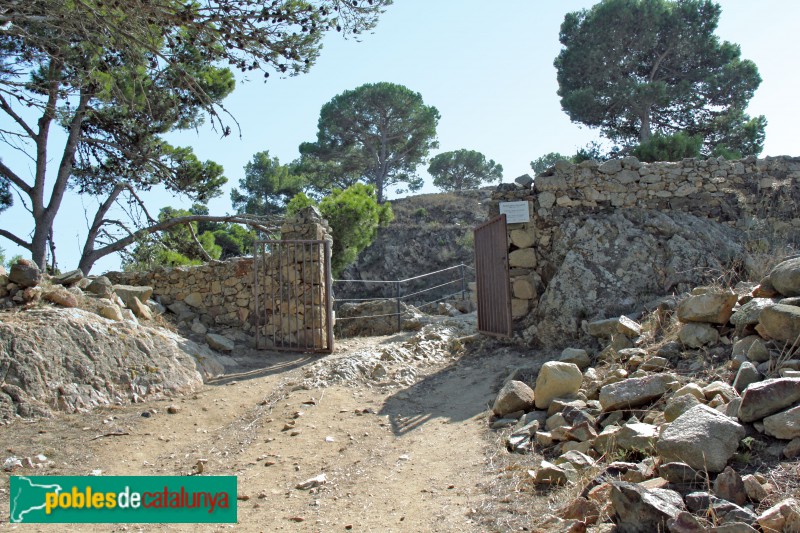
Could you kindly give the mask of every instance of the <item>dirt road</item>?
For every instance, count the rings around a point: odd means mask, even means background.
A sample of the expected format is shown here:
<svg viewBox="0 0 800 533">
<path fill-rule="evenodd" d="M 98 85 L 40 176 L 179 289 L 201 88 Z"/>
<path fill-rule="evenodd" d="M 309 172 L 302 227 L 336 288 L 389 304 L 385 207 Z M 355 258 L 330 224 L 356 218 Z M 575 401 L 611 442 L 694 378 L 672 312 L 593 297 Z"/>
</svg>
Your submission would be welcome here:
<svg viewBox="0 0 800 533">
<path fill-rule="evenodd" d="M 202 475 L 236 475 L 238 480 L 238 525 L 99 525 L 69 526 L 72 531 L 485 531 L 473 513 L 489 497 L 485 489 L 497 474 L 486 463 L 487 451 L 497 443 L 487 428 L 487 408 L 510 367 L 532 362 L 507 349 L 490 354 L 426 354 L 425 330 L 409 342 L 410 334 L 340 342 L 336 353 L 322 361 L 317 356 L 255 352 L 237 353 L 239 367 L 191 395 L 162 401 L 118 407 L 36 421 L 19 420 L 0 429 L 0 448 L 6 456 L 31 457 L 43 453 L 52 464 L 41 470 L 21 469 L 13 474 L 87 475 L 93 472 L 105 475 L 193 475 L 202 466 Z M 388 372 L 381 380 L 363 376 L 309 388 L 315 377 L 343 362 L 393 350 L 412 355 L 400 363 L 384 356 L 382 364 Z M 0 528 L 24 531 L 64 531 L 63 526 L 8 525 L 8 472 L 0 496 Z M 324 473 L 327 482 L 311 490 L 296 489 L 297 484 Z M 413 377 L 402 384 L 391 378 L 397 369 Z M 450 334 L 464 334 L 463 328 Z"/>
</svg>

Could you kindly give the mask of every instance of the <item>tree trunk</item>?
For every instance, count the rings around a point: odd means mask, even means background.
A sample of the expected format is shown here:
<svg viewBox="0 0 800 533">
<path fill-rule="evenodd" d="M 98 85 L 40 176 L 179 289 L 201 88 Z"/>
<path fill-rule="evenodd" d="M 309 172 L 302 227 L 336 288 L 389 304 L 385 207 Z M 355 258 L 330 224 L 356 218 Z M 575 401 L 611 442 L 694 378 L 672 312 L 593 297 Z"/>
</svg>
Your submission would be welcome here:
<svg viewBox="0 0 800 533">
<path fill-rule="evenodd" d="M 640 114 L 641 126 L 639 134 L 639 139 L 640 143 L 644 143 L 648 141 L 651 137 L 651 126 L 649 112 L 645 111 Z"/>
</svg>

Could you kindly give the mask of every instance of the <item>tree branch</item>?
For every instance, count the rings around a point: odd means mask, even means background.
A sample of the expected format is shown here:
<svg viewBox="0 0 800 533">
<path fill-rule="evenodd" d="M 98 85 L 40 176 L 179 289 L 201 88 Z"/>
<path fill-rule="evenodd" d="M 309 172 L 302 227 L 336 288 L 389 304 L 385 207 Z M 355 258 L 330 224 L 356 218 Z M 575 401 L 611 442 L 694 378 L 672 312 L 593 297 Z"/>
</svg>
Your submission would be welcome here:
<svg viewBox="0 0 800 533">
<path fill-rule="evenodd" d="M 25 241 L 8 231 L 0 228 L 0 236 L 4 237 L 18 245 L 26 249 L 31 250 L 32 244 Z"/>
<path fill-rule="evenodd" d="M 36 132 L 26 123 L 24 119 L 15 112 L 11 107 L 5 98 L 0 93 L 0 108 L 8 114 L 26 133 L 31 139 L 35 140 L 37 136 Z"/>
<path fill-rule="evenodd" d="M 205 249 L 199 240 L 193 225 L 191 224 L 187 224 L 191 236 L 195 243 L 198 247 L 206 261 L 211 261 L 214 259 L 210 255 Z"/>
<path fill-rule="evenodd" d="M 0 174 L 11 182 L 16 187 L 30 196 L 32 194 L 33 188 L 23 180 L 7 166 L 0 160 Z"/>
</svg>

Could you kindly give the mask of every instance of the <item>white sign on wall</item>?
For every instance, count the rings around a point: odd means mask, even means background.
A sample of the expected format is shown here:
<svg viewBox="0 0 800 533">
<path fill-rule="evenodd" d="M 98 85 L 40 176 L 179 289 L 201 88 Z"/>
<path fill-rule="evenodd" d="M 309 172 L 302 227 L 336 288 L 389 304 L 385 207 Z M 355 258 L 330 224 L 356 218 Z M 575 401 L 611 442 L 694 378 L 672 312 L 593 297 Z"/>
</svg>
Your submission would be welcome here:
<svg viewBox="0 0 800 533">
<path fill-rule="evenodd" d="M 506 223 L 525 223 L 530 221 L 529 205 L 529 201 L 515 201 L 511 202 L 499 202 L 499 214 L 506 214 Z"/>
</svg>

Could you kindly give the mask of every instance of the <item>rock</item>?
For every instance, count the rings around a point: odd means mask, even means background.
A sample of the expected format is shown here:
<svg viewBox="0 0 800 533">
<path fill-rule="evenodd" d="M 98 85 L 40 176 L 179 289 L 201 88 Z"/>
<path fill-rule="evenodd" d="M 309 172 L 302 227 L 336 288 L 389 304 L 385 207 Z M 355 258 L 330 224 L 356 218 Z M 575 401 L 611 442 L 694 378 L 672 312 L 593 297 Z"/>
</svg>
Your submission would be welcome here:
<svg viewBox="0 0 800 533">
<path fill-rule="evenodd" d="M 585 421 L 570 428 L 566 435 L 568 439 L 580 442 L 590 441 L 597 437 L 597 433 L 593 426 L 588 422 Z"/>
<path fill-rule="evenodd" d="M 747 500 L 747 495 L 743 481 L 737 472 L 733 470 L 730 466 L 726 466 L 724 470 L 718 475 L 714 482 L 714 491 L 715 495 L 740 506 L 745 504 Z"/>
<path fill-rule="evenodd" d="M 790 440 L 800 438 L 800 405 L 787 410 L 764 418 L 763 421 L 765 433 L 776 438 L 786 440 Z"/>
<path fill-rule="evenodd" d="M 677 392 L 667 403 L 664 410 L 664 417 L 667 422 L 672 422 L 688 410 L 700 404 L 700 402 L 693 394 L 685 394 L 678 396 Z"/>
<path fill-rule="evenodd" d="M 685 323 L 690 322 L 697 322 L 717 324 L 726 324 L 731 316 L 733 307 L 738 302 L 738 296 L 732 292 L 709 292 L 702 294 L 688 297 L 679 304 L 677 310 L 677 316 L 680 321 Z"/>
<path fill-rule="evenodd" d="M 772 285 L 778 292 L 784 296 L 800 296 L 800 257 L 796 257 L 780 263 L 774 267 L 768 276 Z"/>
<path fill-rule="evenodd" d="M 611 481 L 611 499 L 616 518 L 618 531 L 628 533 L 649 533 L 666 530 L 667 521 L 680 513 L 682 508 L 680 495 L 671 491 L 655 489 L 651 491 L 643 488 L 637 484 L 620 481 Z"/>
<path fill-rule="evenodd" d="M 559 397 L 569 396 L 578 392 L 582 382 L 582 374 L 577 365 L 573 364 L 554 361 L 548 361 L 542 366 L 537 377 L 534 392 L 535 404 L 538 409 L 542 409 L 547 408 L 552 400 Z"/>
<path fill-rule="evenodd" d="M 736 326 L 741 327 L 757 324 L 762 310 L 777 303 L 774 299 L 764 298 L 754 298 L 743 305 L 731 315 L 730 322 Z"/>
<path fill-rule="evenodd" d="M 711 526 L 708 522 L 697 517 L 686 511 L 682 511 L 675 516 L 667 521 L 667 530 L 671 533 L 705 533 L 711 530 Z"/>
<path fill-rule="evenodd" d="M 691 382 L 681 387 L 674 393 L 673 397 L 677 397 L 682 395 L 689 394 L 693 395 L 696 398 L 701 401 L 705 400 L 705 395 L 701 386 L 696 383 Z"/>
<path fill-rule="evenodd" d="M 162 304 L 151 299 L 144 302 L 148 307 L 153 315 L 161 315 L 166 312 L 166 308 Z"/>
<path fill-rule="evenodd" d="M 640 369 L 647 372 L 658 372 L 662 371 L 666 369 L 668 365 L 668 361 L 666 358 L 658 356 L 653 356 L 643 361 L 639 368 Z"/>
<path fill-rule="evenodd" d="M 539 300 L 539 304 L 531 314 L 531 321 L 537 325 L 533 336 L 545 347 L 562 347 L 582 333 L 581 323 L 638 310 L 653 297 L 644 295 L 663 294 L 665 283 L 681 292 L 691 284 L 698 285 L 711 269 L 725 269 L 732 258 L 741 257 L 741 238 L 734 229 L 712 220 L 683 213 L 639 209 L 633 207 L 606 213 L 594 212 L 586 216 L 568 218 L 559 224 L 555 230 L 558 237 L 552 241 L 550 250 L 541 254 L 554 262 L 547 265 L 553 274 Z M 651 264 L 662 265 L 666 280 L 653 275 Z M 622 290 L 625 298 L 619 298 Z"/>
<path fill-rule="evenodd" d="M 794 498 L 787 498 L 765 511 L 756 519 L 763 532 L 795 532 L 800 531 L 800 502 Z"/>
<path fill-rule="evenodd" d="M 191 392 L 202 386 L 204 378 L 220 375 L 224 370 L 212 351 L 168 330 L 128 324 L 122 326 L 79 308 L 65 309 L 48 306 L 15 315 L 15 321 L 0 321 L 0 338 L 16 340 L 11 350 L 7 343 L 0 343 L 0 368 L 4 369 L 4 382 L 0 396 L 0 417 L 50 416 L 54 410 L 69 413 L 85 412 L 96 407 L 130 403 L 136 399 L 151 399 Z"/>
<path fill-rule="evenodd" d="M 587 331 L 591 336 L 598 337 L 608 338 L 615 334 L 621 334 L 627 337 L 635 337 L 641 334 L 641 325 L 634 321 L 623 315 L 623 316 L 590 322 L 587 325 Z"/>
<path fill-rule="evenodd" d="M 212 349 L 224 352 L 228 352 L 232 351 L 235 347 L 235 343 L 231 340 L 221 335 L 211 333 L 207 333 L 205 337 L 205 341 Z"/>
<path fill-rule="evenodd" d="M 99 308 L 98 314 L 103 317 L 118 322 L 123 320 L 122 312 L 121 312 L 120 308 L 115 305 L 106 305 Z"/>
<path fill-rule="evenodd" d="M 761 338 L 757 335 L 749 335 L 734 342 L 732 349 L 732 356 L 735 357 L 738 355 L 746 355 L 751 346 L 756 342 L 760 342 Z"/>
<path fill-rule="evenodd" d="M 40 269 L 34 262 L 26 259 L 20 258 L 12 265 L 8 277 L 8 281 L 17 285 L 21 288 L 25 288 L 37 286 L 41 282 L 42 276 Z"/>
<path fill-rule="evenodd" d="M 784 447 L 782 451 L 783 456 L 790 459 L 800 457 L 800 438 L 795 438 Z"/>
<path fill-rule="evenodd" d="M 202 307 L 203 303 L 203 297 L 201 293 L 197 292 L 192 292 L 185 297 L 183 301 L 188 306 L 196 308 Z"/>
<path fill-rule="evenodd" d="M 74 284 L 79 282 L 84 278 L 83 273 L 80 269 L 76 269 L 71 271 L 66 272 L 53 277 L 52 280 L 53 282 L 64 286 Z"/>
<path fill-rule="evenodd" d="M 537 259 L 535 250 L 532 248 L 520 248 L 509 253 L 508 258 L 509 266 L 512 268 L 535 268 L 537 264 Z"/>
<path fill-rule="evenodd" d="M 759 318 L 759 323 L 765 333 L 771 338 L 792 343 L 800 336 L 800 307 L 792 306 L 781 304 L 777 304 L 762 311 Z"/>
<path fill-rule="evenodd" d="M 526 384 L 520 381 L 515 380 L 511 380 L 503 386 L 494 402 L 492 409 L 495 415 L 502 417 L 509 413 L 520 410 L 525 411 L 531 410 L 534 406 L 534 391 Z"/>
<path fill-rule="evenodd" d="M 535 484 L 546 485 L 564 485 L 569 481 L 567 471 L 556 465 L 547 461 L 543 460 L 539 468 L 535 472 L 529 471 L 529 475 L 532 475 Z"/>
<path fill-rule="evenodd" d="M 150 299 L 153 292 L 153 288 L 148 286 L 112 285 L 114 291 L 122 300 L 125 306 L 133 310 L 133 298 L 138 298 L 139 302 L 144 302 Z"/>
<path fill-rule="evenodd" d="M 152 319 L 152 314 L 149 307 L 148 307 L 141 302 L 138 297 L 132 296 L 129 301 L 128 307 L 133 311 L 134 315 L 141 319 L 145 319 L 148 320 Z"/>
<path fill-rule="evenodd" d="M 599 400 L 604 412 L 622 409 L 628 409 L 649 403 L 661 397 L 667 391 L 664 374 L 637 378 L 632 378 L 603 386 L 600 390 Z"/>
<path fill-rule="evenodd" d="M 704 323 L 691 322 L 683 325 L 679 333 L 679 339 L 683 344 L 692 348 L 700 348 L 704 346 L 714 344 L 719 341 L 719 333 L 717 329 L 708 324 Z"/>
<path fill-rule="evenodd" d="M 575 364 L 579 369 L 584 370 L 591 365 L 591 360 L 586 350 L 575 348 L 566 348 L 561 353 L 559 359 L 560 362 Z"/>
<path fill-rule="evenodd" d="M 749 474 L 742 477 L 742 481 L 746 495 L 749 500 L 757 503 L 760 502 L 768 497 L 768 493 L 761 483 L 760 483 L 753 474 Z"/>
<path fill-rule="evenodd" d="M 662 433 L 656 444 L 656 450 L 665 460 L 683 462 L 696 469 L 704 469 L 710 472 L 721 472 L 737 449 L 739 442 L 745 435 L 745 430 L 741 425 L 706 405 L 697 405 L 684 413 L 671 423 Z"/>
<path fill-rule="evenodd" d="M 192 332 L 201 335 L 205 335 L 208 331 L 205 325 L 196 318 L 192 323 L 191 328 L 190 328 Z"/>
<path fill-rule="evenodd" d="M 559 465 L 565 463 L 570 463 L 578 470 L 583 470 L 595 465 L 595 460 L 586 454 L 575 450 L 570 450 L 561 455 L 555 460 L 555 464 Z"/>
<path fill-rule="evenodd" d="M 717 396 L 721 396 L 726 403 L 737 396 L 734 388 L 727 383 L 720 381 L 715 381 L 703 387 L 703 393 L 706 400 L 711 400 Z"/>
<path fill-rule="evenodd" d="M 327 477 L 325 473 L 323 473 L 297 484 L 294 488 L 301 490 L 309 490 L 318 487 L 327 483 Z"/>
<path fill-rule="evenodd" d="M 86 288 L 87 291 L 102 298 L 113 298 L 114 294 L 112 284 L 108 278 L 104 276 L 99 276 L 92 281 Z"/>
<path fill-rule="evenodd" d="M 651 454 L 654 450 L 654 445 L 658 437 L 659 433 L 658 427 L 650 424 L 642 423 L 626 423 L 615 436 L 617 449 L 628 450 L 644 452 L 646 454 Z"/>
<path fill-rule="evenodd" d="M 698 471 L 686 464 L 681 462 L 671 462 L 662 464 L 658 468 L 658 474 L 671 483 L 679 485 L 685 485 L 699 483 L 706 483 L 707 479 L 703 471 Z"/>
<path fill-rule="evenodd" d="M 523 187 L 530 187 L 533 183 L 533 178 L 528 174 L 524 174 L 515 178 L 515 183 L 516 183 Z"/>
<path fill-rule="evenodd" d="M 751 361 L 755 363 L 766 362 L 770 360 L 770 354 L 768 349 L 763 341 L 759 339 L 758 341 L 752 343 L 746 354 L 746 358 Z"/>
<path fill-rule="evenodd" d="M 598 520 L 600 516 L 600 509 L 597 503 L 581 496 L 572 501 L 564 508 L 559 513 L 561 518 L 569 520 L 569 519 L 578 520 L 588 525 L 595 524 Z"/>
<path fill-rule="evenodd" d="M 768 416 L 776 413 L 800 401 L 800 378 L 777 378 L 763 381 L 749 385 L 742 397 L 742 403 L 739 410 L 738 417 L 742 422 L 754 422 Z"/>
<path fill-rule="evenodd" d="M 181 410 L 179 406 L 175 405 L 171 405 L 167 407 L 167 413 L 170 414 L 178 414 Z"/>
<path fill-rule="evenodd" d="M 749 362 L 745 362 L 740 365 L 732 387 L 740 394 L 751 384 L 759 382 L 761 379 L 761 375 L 753 364 Z"/>
<path fill-rule="evenodd" d="M 41 298 L 54 303 L 63 307 L 71 308 L 78 307 L 79 302 L 76 296 L 64 289 L 59 287 L 60 288 L 52 288 L 44 291 Z"/>
</svg>

